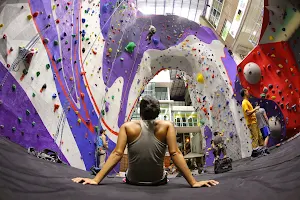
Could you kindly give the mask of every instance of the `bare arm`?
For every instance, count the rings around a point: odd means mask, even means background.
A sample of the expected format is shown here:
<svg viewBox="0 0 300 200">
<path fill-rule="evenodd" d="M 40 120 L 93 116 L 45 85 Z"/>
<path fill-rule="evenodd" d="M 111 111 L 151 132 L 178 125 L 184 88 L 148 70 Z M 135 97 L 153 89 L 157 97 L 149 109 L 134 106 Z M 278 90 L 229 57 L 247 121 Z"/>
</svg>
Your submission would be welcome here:
<svg viewBox="0 0 300 200">
<path fill-rule="evenodd" d="M 122 125 L 120 129 L 116 146 L 112 153 L 110 155 L 103 167 L 100 171 L 95 177 L 94 180 L 99 184 L 116 165 L 122 158 L 126 147 L 127 141 L 127 137 L 125 125 Z"/>
<path fill-rule="evenodd" d="M 121 159 L 122 159 L 127 142 L 127 136 L 126 129 L 125 125 L 122 125 L 119 132 L 117 143 L 115 148 L 107 160 L 103 167 L 100 171 L 95 177 L 94 179 L 84 178 L 79 177 L 72 179 L 74 182 L 79 183 L 96 185 L 99 184 L 116 165 Z"/>
<path fill-rule="evenodd" d="M 269 127 L 269 121 L 267 116 L 265 112 L 264 111 L 264 116 L 266 120 L 266 121 L 268 124 Z"/>
<path fill-rule="evenodd" d="M 176 166 L 183 174 L 183 175 L 189 184 L 192 186 L 197 182 L 193 176 L 192 175 L 190 171 L 182 154 L 177 145 L 176 136 L 176 132 L 174 126 L 171 124 L 170 124 L 168 129 L 167 136 L 167 142 L 169 150 L 170 155 L 173 161 Z"/>
<path fill-rule="evenodd" d="M 257 107 L 256 107 L 252 110 L 246 110 L 247 117 L 248 116 L 250 116 L 251 115 L 259 109 L 258 105 Z"/>
<path fill-rule="evenodd" d="M 108 144 L 106 138 L 106 137 L 103 133 L 102 135 L 101 138 L 102 136 L 103 146 L 107 149 L 108 148 Z"/>
</svg>

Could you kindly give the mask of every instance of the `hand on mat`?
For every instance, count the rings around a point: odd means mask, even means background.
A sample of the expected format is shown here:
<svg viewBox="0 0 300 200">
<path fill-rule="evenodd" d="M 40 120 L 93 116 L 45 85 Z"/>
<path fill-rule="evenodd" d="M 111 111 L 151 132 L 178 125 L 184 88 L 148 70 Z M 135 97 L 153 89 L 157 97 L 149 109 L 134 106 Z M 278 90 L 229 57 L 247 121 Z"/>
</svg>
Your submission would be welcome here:
<svg viewBox="0 0 300 200">
<path fill-rule="evenodd" d="M 196 183 L 191 187 L 196 188 L 208 186 L 207 187 L 215 186 L 219 184 L 220 183 L 214 180 L 209 180 L 207 181 L 201 181 Z"/>
<path fill-rule="evenodd" d="M 98 185 L 98 184 L 94 179 L 84 178 L 76 177 L 78 178 L 73 178 L 72 181 L 76 183 L 82 183 L 84 185 L 88 184 L 91 185 Z"/>
</svg>

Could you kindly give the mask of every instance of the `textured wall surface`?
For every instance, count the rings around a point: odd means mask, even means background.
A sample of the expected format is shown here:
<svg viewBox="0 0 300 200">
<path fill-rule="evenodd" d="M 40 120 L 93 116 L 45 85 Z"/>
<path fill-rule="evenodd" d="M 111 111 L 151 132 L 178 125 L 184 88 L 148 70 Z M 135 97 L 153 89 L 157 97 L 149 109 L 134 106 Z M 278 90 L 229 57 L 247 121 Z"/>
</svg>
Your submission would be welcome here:
<svg viewBox="0 0 300 200">
<path fill-rule="evenodd" d="M 78 168 L 89 170 L 95 163 L 95 138 L 100 128 L 108 129 L 109 145 L 109 153 L 114 149 L 120 126 L 129 119 L 141 93 L 149 81 L 161 70 L 176 69 L 183 72 L 189 90 L 193 105 L 201 117 L 201 124 L 206 140 L 210 145 L 211 133 L 215 131 L 223 132 L 228 148 L 228 155 L 235 159 L 249 156 L 251 152 L 251 143 L 248 130 L 244 123 L 236 87 L 245 86 L 243 77 L 236 81 L 237 66 L 223 45 L 209 28 L 200 26 L 196 23 L 176 16 L 145 16 L 137 10 L 132 2 L 103 0 L 99 1 L 75 0 L 71 1 L 61 0 L 50 0 L 30 1 L 5 1 L 0 6 L 0 79 L 1 83 L 0 100 L 0 134 L 25 147 L 31 146 L 39 149 L 50 148 L 60 153 L 61 157 L 71 165 Z M 150 43 L 145 39 L 150 25 L 156 26 L 157 31 Z M 282 127 L 286 124 L 282 117 Z M 293 123 L 289 123 L 286 127 L 292 127 Z M 212 162 L 207 160 L 207 166 Z"/>
</svg>

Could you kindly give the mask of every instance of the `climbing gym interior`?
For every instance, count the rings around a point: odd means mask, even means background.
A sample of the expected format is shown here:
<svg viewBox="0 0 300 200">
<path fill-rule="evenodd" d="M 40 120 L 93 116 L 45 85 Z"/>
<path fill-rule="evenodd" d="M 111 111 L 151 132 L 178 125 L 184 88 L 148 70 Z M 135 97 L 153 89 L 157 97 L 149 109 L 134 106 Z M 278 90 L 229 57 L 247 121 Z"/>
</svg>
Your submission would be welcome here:
<svg viewBox="0 0 300 200">
<path fill-rule="evenodd" d="M 200 197 L 214 199 L 299 199 L 300 177 L 299 173 L 300 117 L 300 3 L 296 0 L 110 0 L 0 0 L 0 195 L 0 199 L 109 199 L 147 199 L 154 198 L 191 199 Z M 199 137 L 199 154 L 203 159 L 202 168 L 195 176 L 197 180 L 215 179 L 221 183 L 213 188 L 190 189 L 183 177 L 170 178 L 167 186 L 153 187 L 130 186 L 121 181 L 128 161 L 126 156 L 112 170 L 99 186 L 85 186 L 71 182 L 73 177 L 91 177 L 90 170 L 98 166 L 97 144 L 101 130 L 106 130 L 108 145 L 106 160 L 115 148 L 120 128 L 126 122 L 131 121 L 148 86 L 163 73 L 167 74 L 169 81 L 169 94 L 176 81 L 184 83 L 182 87 L 190 100 L 189 108 L 198 121 L 191 126 L 197 131 L 190 135 Z M 240 92 L 243 88 L 248 90 L 253 108 L 257 105 L 265 109 L 270 133 L 268 144 L 270 154 L 252 160 L 252 134 L 247 124 L 242 106 L 243 98 Z M 227 156 L 232 159 L 233 169 L 227 173 L 213 174 L 214 158 L 211 142 L 215 132 L 221 133 L 227 150 Z M 177 127 L 174 116 L 167 118 L 179 132 L 185 127 Z M 160 102 L 172 106 L 173 100 L 169 98 Z M 50 151 L 57 158 L 49 157 L 52 162 L 46 161 Z M 170 155 L 166 155 L 165 162 L 170 164 Z M 166 79 L 162 78 L 161 85 L 166 84 Z M 170 80 L 170 74 L 174 74 L 174 81 Z"/>
</svg>

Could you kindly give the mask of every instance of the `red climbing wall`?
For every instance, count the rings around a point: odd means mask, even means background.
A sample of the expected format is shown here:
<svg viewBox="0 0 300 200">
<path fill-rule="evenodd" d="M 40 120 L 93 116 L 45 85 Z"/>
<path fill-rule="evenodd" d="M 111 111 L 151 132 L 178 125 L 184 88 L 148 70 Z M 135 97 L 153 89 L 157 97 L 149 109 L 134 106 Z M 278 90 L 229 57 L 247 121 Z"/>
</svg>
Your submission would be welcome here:
<svg viewBox="0 0 300 200">
<path fill-rule="evenodd" d="M 289 45 L 287 42 L 280 42 L 276 43 L 262 44 L 258 46 L 242 61 L 238 67 L 238 73 L 243 87 L 248 89 L 252 96 L 259 98 L 265 95 L 265 98 L 271 100 L 275 101 L 277 105 L 274 109 L 281 109 L 282 113 L 284 114 L 287 131 L 287 137 L 290 137 L 300 131 L 300 96 L 299 92 L 300 84 L 300 75 L 297 64 Z M 248 62 L 253 62 L 259 65 L 261 72 L 261 78 L 259 82 L 255 84 L 248 83 L 243 73 L 243 69 Z M 265 87 L 269 90 L 266 92 L 263 91 Z"/>
</svg>

